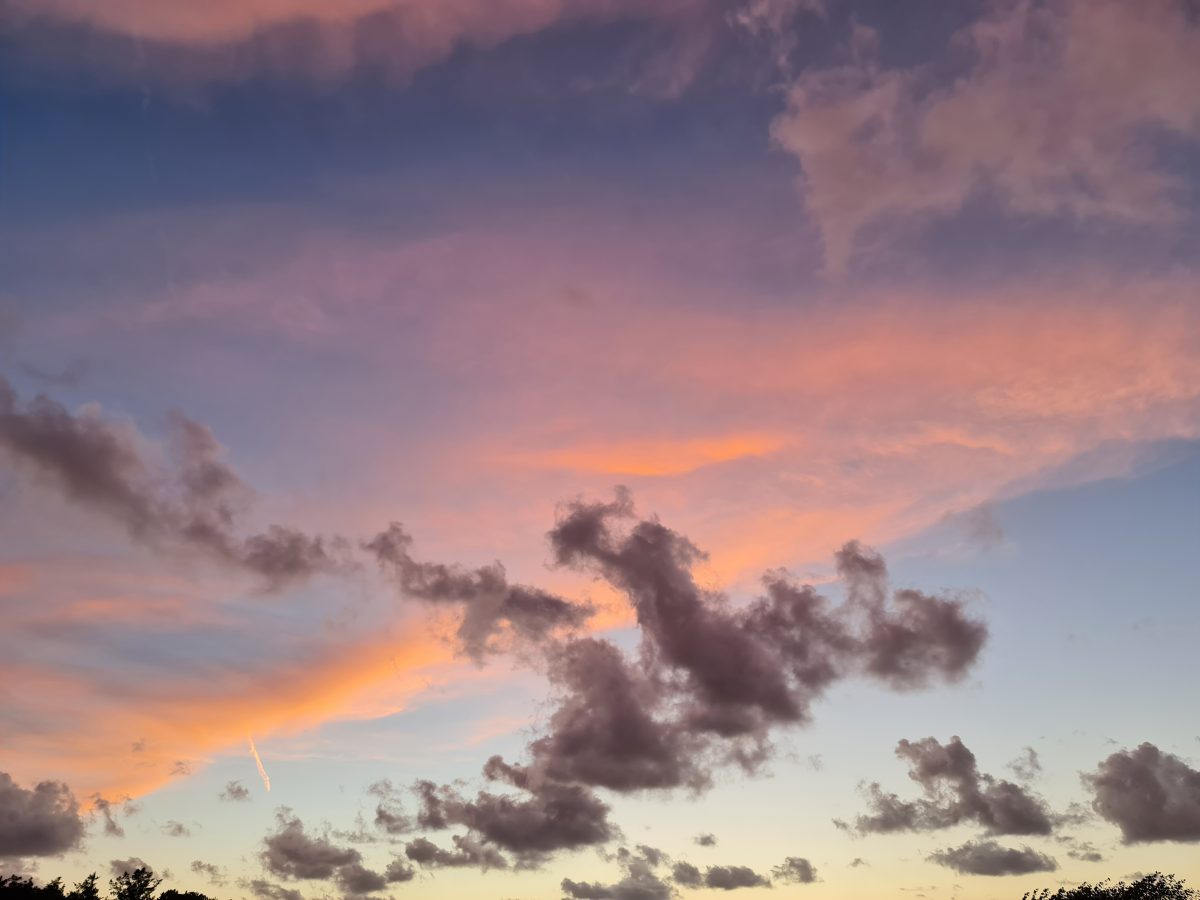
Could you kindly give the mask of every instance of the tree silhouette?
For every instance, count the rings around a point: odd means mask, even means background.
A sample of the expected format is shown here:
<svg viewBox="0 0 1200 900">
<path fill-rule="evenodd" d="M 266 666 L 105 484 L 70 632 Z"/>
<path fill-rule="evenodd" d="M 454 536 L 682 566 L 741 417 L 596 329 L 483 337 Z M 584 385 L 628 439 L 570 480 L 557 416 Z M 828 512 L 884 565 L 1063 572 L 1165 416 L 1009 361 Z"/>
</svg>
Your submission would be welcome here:
<svg viewBox="0 0 1200 900">
<path fill-rule="evenodd" d="M 1094 885 L 1085 883 L 1069 890 L 1062 888 L 1052 894 L 1047 890 L 1025 894 L 1023 900 L 1200 900 L 1200 893 L 1185 887 L 1184 883 L 1172 875 L 1165 875 L 1156 872 L 1129 884 L 1122 882 L 1114 885 L 1107 881 Z"/>
<path fill-rule="evenodd" d="M 68 896 L 68 900 L 99 900 L 100 896 L 97 883 L 98 879 L 96 873 L 92 873 L 78 883 Z"/>
<path fill-rule="evenodd" d="M 123 873 L 116 878 L 110 881 L 110 892 L 113 900 L 154 900 L 155 892 L 161 883 L 162 878 L 155 878 L 152 870 L 146 867 L 139 867 L 130 872 Z"/>
</svg>

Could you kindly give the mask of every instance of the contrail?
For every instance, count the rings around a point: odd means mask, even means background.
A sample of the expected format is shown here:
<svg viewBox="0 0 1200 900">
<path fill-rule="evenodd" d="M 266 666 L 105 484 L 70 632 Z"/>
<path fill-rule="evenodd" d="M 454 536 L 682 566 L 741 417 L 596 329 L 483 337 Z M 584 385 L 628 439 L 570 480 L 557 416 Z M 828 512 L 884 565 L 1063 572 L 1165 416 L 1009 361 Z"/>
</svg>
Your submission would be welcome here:
<svg viewBox="0 0 1200 900">
<path fill-rule="evenodd" d="M 267 792 L 270 792 L 271 788 L 270 779 L 266 771 L 261 758 L 258 752 L 252 737 L 248 736 L 249 748 L 254 758 L 260 776 Z"/>
</svg>

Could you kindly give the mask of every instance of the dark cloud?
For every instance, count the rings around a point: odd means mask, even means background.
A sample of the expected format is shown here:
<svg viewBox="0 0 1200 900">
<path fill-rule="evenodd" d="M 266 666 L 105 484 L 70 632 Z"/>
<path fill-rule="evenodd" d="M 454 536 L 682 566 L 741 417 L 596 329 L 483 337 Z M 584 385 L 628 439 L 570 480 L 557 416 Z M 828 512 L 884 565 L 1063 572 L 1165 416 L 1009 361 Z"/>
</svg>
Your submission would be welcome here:
<svg viewBox="0 0 1200 900">
<path fill-rule="evenodd" d="M 97 794 L 92 797 L 93 810 L 104 819 L 103 833 L 107 836 L 116 837 L 125 837 L 125 832 L 122 826 L 116 821 L 113 803 Z"/>
<path fill-rule="evenodd" d="M 606 843 L 613 838 L 615 830 L 608 820 L 609 807 L 586 786 L 533 779 L 526 768 L 508 765 L 499 757 L 492 757 L 484 769 L 487 778 L 507 782 L 522 792 L 516 795 L 479 791 L 474 798 L 465 798 L 452 788 L 419 783 L 416 789 L 422 800 L 422 809 L 418 818 L 423 827 L 431 828 L 465 825 L 476 839 L 514 854 L 522 865 L 535 865 L 553 852 Z"/>
<path fill-rule="evenodd" d="M 704 878 L 704 886 L 711 889 L 732 890 L 743 888 L 764 887 L 769 887 L 771 883 L 768 879 L 762 876 L 745 866 L 732 865 L 734 866 L 712 866 L 706 870 Z"/>
<path fill-rule="evenodd" d="M 338 869 L 335 878 L 335 882 L 346 894 L 355 896 L 373 893 L 385 889 L 389 883 L 384 875 L 370 870 L 358 863 L 351 863 Z"/>
<path fill-rule="evenodd" d="M 710 833 L 702 833 L 694 836 L 694 843 L 703 847 L 711 847 L 717 845 L 717 840 L 716 836 Z"/>
<path fill-rule="evenodd" d="M 179 414 L 173 415 L 167 448 L 168 466 L 156 465 L 143 450 L 146 442 L 132 427 L 109 421 L 94 411 L 75 414 L 43 394 L 23 404 L 7 381 L 0 375 L 0 450 L 61 490 L 70 499 L 106 515 L 124 527 L 134 539 L 155 547 L 185 547 L 204 553 L 209 558 L 263 578 L 270 587 L 277 588 L 342 565 L 325 541 L 282 526 L 273 526 L 265 532 L 242 539 L 235 534 L 236 513 L 251 494 L 234 471 L 223 460 L 223 449 L 206 427 Z"/>
<path fill-rule="evenodd" d="M 672 879 L 681 886 L 688 887 L 700 887 L 703 883 L 703 875 L 699 868 L 692 864 L 685 861 L 680 861 L 673 866 L 672 873 Z"/>
<path fill-rule="evenodd" d="M 770 728 L 807 722 L 811 704 L 834 681 L 858 672 L 902 690 L 960 678 L 977 656 L 987 633 L 983 625 L 967 616 L 961 602 L 908 590 L 889 593 L 886 568 L 878 554 L 851 543 L 837 555 L 848 598 L 840 606 L 777 571 L 764 578 L 765 594 L 743 607 L 696 585 L 691 567 L 704 556 L 690 541 L 653 519 L 635 520 L 630 494 L 620 489 L 611 503 L 573 502 L 562 507 L 549 537 L 555 563 L 599 575 L 630 599 L 643 637 L 637 653 L 627 653 L 610 640 L 588 637 L 543 641 L 539 648 L 556 700 L 544 732 L 531 741 L 521 765 L 494 756 L 484 768 L 485 778 L 510 784 L 519 794 L 482 791 L 472 800 L 456 789 L 419 781 L 416 825 L 424 830 L 464 825 L 474 839 L 515 855 L 519 865 L 532 865 L 556 851 L 608 842 L 614 834 L 606 805 L 592 790 L 597 788 L 626 792 L 684 787 L 698 792 L 710 783 L 712 767 L 731 762 L 752 770 L 770 754 Z M 499 565 L 472 570 L 412 560 L 408 535 L 395 526 L 367 545 L 393 572 L 405 593 L 431 601 L 466 605 L 460 640 L 477 658 L 486 650 L 500 622 L 543 638 L 564 623 L 559 616 L 537 618 L 535 628 L 509 618 L 510 587 Z M 717 868 L 714 879 L 738 878 L 744 870 Z M 475 603 L 481 604 L 481 627 L 469 623 Z M 996 799 L 997 810 L 1013 803 L 1004 797 Z"/>
<path fill-rule="evenodd" d="M 126 875 L 132 874 L 136 869 L 145 869 L 153 872 L 152 867 L 139 857 L 134 856 L 126 859 L 117 859 L 111 860 L 109 865 L 111 874 L 115 878 Z"/>
<path fill-rule="evenodd" d="M 814 882 L 816 878 L 816 870 L 809 860 L 799 857 L 789 857 L 781 864 L 773 868 L 772 873 L 774 877 L 784 882 L 805 884 Z"/>
<path fill-rule="evenodd" d="M 219 796 L 219 799 L 223 801 L 240 802 L 249 802 L 251 795 L 250 791 L 237 780 L 232 780 L 227 783 L 224 789 Z"/>
<path fill-rule="evenodd" d="M 375 812 L 374 825 L 390 835 L 410 833 L 414 828 L 414 822 L 402 809 L 399 799 L 399 792 L 389 780 L 384 779 L 369 786 L 368 793 L 378 798 Z"/>
<path fill-rule="evenodd" d="M 1200 771 L 1191 768 L 1180 758 L 1161 751 L 1152 743 L 1143 743 L 1134 750 L 1116 752 L 1101 762 L 1097 771 L 1083 778 L 1094 793 L 1093 808 L 1103 818 L 1120 828 L 1124 843 L 1163 841 L 1200 842 Z"/>
<path fill-rule="evenodd" d="M 905 801 L 873 784 L 866 789 L 871 812 L 856 819 L 856 829 L 861 833 L 884 833 L 908 830 L 934 830 L 972 821 L 984 827 L 989 834 L 1049 834 L 1053 828 L 1052 818 L 1043 800 L 1016 784 L 979 772 L 973 753 L 955 735 L 945 746 L 932 737 L 915 742 L 900 740 L 895 753 L 909 764 L 909 777 L 921 787 L 925 796 L 915 801 Z"/>
<path fill-rule="evenodd" d="M 584 900 L 599 898 L 603 900 L 667 900 L 674 895 L 671 886 L 659 877 L 654 870 L 666 861 L 665 855 L 658 849 L 641 844 L 633 851 L 624 847 L 619 849 L 616 858 L 624 871 L 624 875 L 618 882 L 611 884 L 577 882 L 564 878 L 560 887 L 569 897 Z"/>
<path fill-rule="evenodd" d="M 980 842 L 968 842 L 959 847 L 936 852 L 929 856 L 929 860 L 964 874 L 997 876 L 1056 871 L 1058 866 L 1054 859 L 1027 846 L 1017 849 L 1004 847 L 992 841 Z"/>
<path fill-rule="evenodd" d="M 506 630 L 519 641 L 540 642 L 555 632 L 580 627 L 594 612 L 593 606 L 576 604 L 535 588 L 508 583 L 504 567 L 498 562 L 475 569 L 452 565 L 415 561 L 410 554 L 412 539 L 399 524 L 394 523 L 365 546 L 393 578 L 404 595 L 438 605 L 453 605 L 463 609 L 457 635 L 461 650 L 479 662 L 489 653 L 505 649 L 500 637 Z"/>
<path fill-rule="evenodd" d="M 191 831 L 181 822 L 170 820 L 161 826 L 161 830 L 164 835 L 171 837 L 186 837 L 191 835 Z"/>
<path fill-rule="evenodd" d="M 307 834 L 301 820 L 285 808 L 277 812 L 277 830 L 264 839 L 264 848 L 260 855 L 263 864 L 271 873 L 287 878 L 330 880 L 341 867 L 361 863 L 361 856 L 356 849 L 336 847 L 327 837 L 314 837 Z"/>
<path fill-rule="evenodd" d="M 408 865 L 400 858 L 394 858 L 389 864 L 385 870 L 384 874 L 385 878 L 389 884 L 402 883 L 410 881 L 415 878 L 416 872 L 412 867 Z"/>
<path fill-rule="evenodd" d="M 217 865 L 199 860 L 193 860 L 190 865 L 190 869 L 194 873 L 204 877 L 215 885 L 223 885 L 226 881 L 222 870 Z"/>
<path fill-rule="evenodd" d="M 466 867 L 479 868 L 485 871 L 491 869 L 508 868 L 508 861 L 494 848 L 485 846 L 468 836 L 455 835 L 451 838 L 455 846 L 453 851 L 440 847 L 423 837 L 412 840 L 405 846 L 405 855 L 412 861 L 427 868 L 451 868 Z"/>
<path fill-rule="evenodd" d="M 259 879 L 243 883 L 245 887 L 256 897 L 262 900 L 306 900 L 299 891 L 287 888 Z"/>
<path fill-rule="evenodd" d="M 850 595 L 844 608 L 834 608 L 810 586 L 795 585 L 781 573 L 770 573 L 764 580 L 767 594 L 743 609 L 733 608 L 723 596 L 704 591 L 695 584 L 691 569 L 705 555 L 687 539 L 651 518 L 619 530 L 618 523 L 635 518 L 629 492 L 619 491 L 611 503 L 573 503 L 566 505 L 549 537 L 557 564 L 597 573 L 630 598 L 643 634 L 643 656 L 684 688 L 680 726 L 692 734 L 730 739 L 749 736 L 761 740 L 770 725 L 806 722 L 811 702 L 835 681 L 856 669 L 898 688 L 919 688 L 935 678 L 954 680 L 961 677 L 976 658 L 987 634 L 982 624 L 966 616 L 960 601 L 927 596 L 911 590 L 897 591 L 888 604 L 886 567 L 878 556 L 854 543 L 838 553 L 838 565 Z"/>
<path fill-rule="evenodd" d="M 79 813 L 77 801 L 64 783 L 44 781 L 29 789 L 19 787 L 7 773 L 0 772 L 0 858 L 59 855 L 80 846 L 85 833 L 85 824 Z"/>
</svg>

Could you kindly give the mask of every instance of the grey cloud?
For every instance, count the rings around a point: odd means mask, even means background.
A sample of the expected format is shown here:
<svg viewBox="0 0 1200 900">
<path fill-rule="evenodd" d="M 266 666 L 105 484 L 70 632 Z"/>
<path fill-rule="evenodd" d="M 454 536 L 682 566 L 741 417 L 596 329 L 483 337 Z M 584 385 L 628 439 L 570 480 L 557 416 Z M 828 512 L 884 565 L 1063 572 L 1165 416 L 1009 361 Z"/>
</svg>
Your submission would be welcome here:
<svg viewBox="0 0 1200 900">
<path fill-rule="evenodd" d="M 92 797 L 93 810 L 100 814 L 104 822 L 103 831 L 106 836 L 117 837 L 125 837 L 124 828 L 115 819 L 114 804 L 97 794 Z"/>
<path fill-rule="evenodd" d="M 463 609 L 457 635 L 462 651 L 478 661 L 502 648 L 498 641 L 506 627 L 518 640 L 540 642 L 556 631 L 578 628 L 594 613 L 593 607 L 573 603 L 538 589 L 509 583 L 503 566 L 497 563 L 471 570 L 460 566 L 416 561 L 411 555 L 412 539 L 399 524 L 394 523 L 365 546 L 391 575 L 404 595 L 435 604 L 457 605 Z"/>
<path fill-rule="evenodd" d="M 623 878 L 612 884 L 576 882 L 569 879 L 562 879 L 561 888 L 568 896 L 577 900 L 666 900 L 673 896 L 672 888 L 655 873 L 654 869 L 665 862 L 665 855 L 656 848 L 640 845 L 634 852 L 623 847 L 618 851 L 617 858 L 624 871 Z"/>
<path fill-rule="evenodd" d="M 1027 846 L 1017 849 L 1004 847 L 992 841 L 980 842 L 968 842 L 959 847 L 936 852 L 930 855 L 930 860 L 960 873 L 990 876 L 1000 876 L 1055 871 L 1058 867 L 1054 859 Z"/>
<path fill-rule="evenodd" d="M 448 868 L 471 867 L 483 870 L 508 868 L 508 862 L 498 851 L 491 847 L 487 847 L 469 837 L 457 835 L 451 837 L 456 849 L 451 851 L 438 846 L 425 838 L 417 838 L 406 844 L 405 855 L 412 861 L 428 868 Z"/>
<path fill-rule="evenodd" d="M 788 857 L 784 862 L 772 870 L 774 877 L 785 882 L 806 884 L 816 881 L 816 870 L 809 860 L 799 857 Z"/>
<path fill-rule="evenodd" d="M 675 864 L 672 870 L 672 878 L 678 884 L 685 887 L 700 887 L 703 883 L 703 875 L 698 867 L 685 861 L 680 861 Z"/>
<path fill-rule="evenodd" d="M 414 879 L 416 874 L 415 870 L 401 859 L 395 857 L 389 864 L 385 870 L 384 874 L 385 878 L 389 884 L 402 883 L 410 881 Z"/>
<path fill-rule="evenodd" d="M 362 862 L 358 850 L 334 846 L 326 837 L 313 837 L 306 833 L 303 823 L 287 809 L 281 809 L 277 814 L 277 827 L 275 832 L 264 838 L 264 848 L 260 855 L 263 864 L 271 873 L 287 878 L 312 879 L 331 879 L 339 868 Z"/>
<path fill-rule="evenodd" d="M 955 735 L 945 746 L 932 737 L 915 742 L 903 740 L 897 744 L 896 755 L 909 763 L 909 777 L 921 787 L 925 796 L 915 801 L 905 801 L 873 784 L 866 789 L 871 812 L 856 819 L 856 828 L 861 833 L 884 833 L 908 830 L 934 830 L 972 821 L 984 827 L 989 834 L 1049 834 L 1053 828 L 1053 820 L 1043 800 L 1016 784 L 978 772 L 975 756 Z"/>
<path fill-rule="evenodd" d="M 80 846 L 85 833 L 85 824 L 80 816 L 77 802 L 68 787 L 60 782 L 44 781 L 28 789 L 22 788 L 6 773 L 0 772 L 0 858 L 59 855 Z"/>
<path fill-rule="evenodd" d="M 190 868 L 193 873 L 200 875 L 204 877 L 215 885 L 223 885 L 225 882 L 224 872 L 217 865 L 196 859 L 191 862 Z"/>
<path fill-rule="evenodd" d="M 163 834 L 170 837 L 185 837 L 191 835 L 191 831 L 182 823 L 171 819 L 160 828 Z"/>
<path fill-rule="evenodd" d="M 348 894 L 355 896 L 373 893 L 385 889 L 389 882 L 384 875 L 367 869 L 359 863 L 351 863 L 338 869 L 335 878 L 335 883 Z"/>
<path fill-rule="evenodd" d="M 368 787 L 368 792 L 379 799 L 375 812 L 374 825 L 390 835 L 404 834 L 412 831 L 414 827 L 413 821 L 403 810 L 398 800 L 399 793 L 389 780 L 385 779 L 374 783 Z"/>
<path fill-rule="evenodd" d="M 233 780 L 228 782 L 219 797 L 221 801 L 244 802 L 248 802 L 251 796 L 250 791 L 237 780 Z"/>
<path fill-rule="evenodd" d="M 1124 843 L 1161 841 L 1200 842 L 1200 771 L 1191 768 L 1181 759 L 1147 742 L 1133 750 L 1114 753 L 1101 762 L 1096 772 L 1084 777 L 1084 781 L 1094 793 L 1093 810 L 1120 829 Z"/>
<path fill-rule="evenodd" d="M 702 833 L 695 836 L 693 840 L 698 846 L 707 847 L 715 846 L 717 844 L 717 840 L 716 836 L 710 833 Z"/>
<path fill-rule="evenodd" d="M 139 857 L 134 856 L 126 859 L 117 859 L 111 860 L 109 866 L 111 874 L 115 878 L 125 875 L 131 874 L 138 869 L 144 869 L 152 871 L 152 867 Z"/>
<path fill-rule="evenodd" d="M 179 414 L 173 415 L 167 449 L 171 464 L 165 469 L 153 463 L 142 450 L 145 441 L 132 427 L 114 423 L 93 412 L 75 414 L 43 394 L 23 404 L 7 381 L 0 375 L 0 450 L 60 490 L 67 498 L 103 514 L 120 524 L 136 540 L 154 547 L 171 546 L 196 550 L 216 561 L 262 578 L 274 589 L 341 566 L 331 545 L 290 528 L 276 525 L 262 533 L 239 539 L 235 534 L 236 514 L 250 492 L 223 459 L 223 449 L 206 427 Z"/>
<path fill-rule="evenodd" d="M 262 900 L 306 900 L 299 891 L 286 888 L 260 879 L 256 879 L 245 883 L 246 888 L 256 897 Z"/>
<path fill-rule="evenodd" d="M 730 866 L 712 866 L 705 871 L 704 884 L 708 888 L 724 890 L 732 890 L 744 888 L 769 887 L 771 881 L 745 866 L 734 865 Z"/>
</svg>

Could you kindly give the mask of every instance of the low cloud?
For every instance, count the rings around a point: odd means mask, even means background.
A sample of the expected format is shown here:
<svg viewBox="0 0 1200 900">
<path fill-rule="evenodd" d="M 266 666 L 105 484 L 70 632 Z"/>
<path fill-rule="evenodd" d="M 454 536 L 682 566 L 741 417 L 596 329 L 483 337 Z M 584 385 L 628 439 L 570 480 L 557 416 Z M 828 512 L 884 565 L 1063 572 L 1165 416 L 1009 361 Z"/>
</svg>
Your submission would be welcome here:
<svg viewBox="0 0 1200 900">
<path fill-rule="evenodd" d="M 327 837 L 314 837 L 307 833 L 301 820 L 285 807 L 277 813 L 276 831 L 263 839 L 264 848 L 260 855 L 263 865 L 273 874 L 286 878 L 324 880 L 332 878 L 342 867 L 361 863 L 361 856 L 356 849 L 336 847 Z"/>
<path fill-rule="evenodd" d="M 19 787 L 7 773 L 0 772 L 0 858 L 55 856 L 80 847 L 85 834 L 85 824 L 80 815 L 77 801 L 66 785 L 52 780 L 41 782 L 28 789 Z"/>
<path fill-rule="evenodd" d="M 219 800 L 233 802 L 249 802 L 251 798 L 251 792 L 237 780 L 232 780 L 227 783 L 224 789 L 219 796 Z"/>
<path fill-rule="evenodd" d="M 988 834 L 1045 835 L 1053 830 L 1053 817 L 1042 799 L 1019 785 L 979 772 L 974 754 L 955 736 L 944 746 L 932 736 L 916 742 L 900 740 L 895 755 L 909 763 L 909 777 L 923 789 L 924 797 L 914 801 L 901 800 L 896 794 L 884 792 L 877 782 L 866 787 L 871 812 L 856 818 L 855 827 L 859 833 L 886 833 L 900 831 L 931 831 L 969 822 L 982 826 Z"/>
<path fill-rule="evenodd" d="M 1120 829 L 1124 843 L 1164 841 L 1200 842 L 1200 772 L 1192 768 L 1179 758 L 1147 742 L 1130 751 L 1120 751 L 1105 758 L 1094 773 L 1084 776 L 1084 782 L 1095 793 L 1092 806 L 1096 813 Z"/>
<path fill-rule="evenodd" d="M 992 841 L 980 842 L 968 842 L 959 847 L 935 852 L 929 856 L 929 860 L 963 874 L 999 876 L 1057 871 L 1058 866 L 1055 860 L 1026 846 L 1019 849 L 1004 847 Z"/>
<path fill-rule="evenodd" d="M 808 884 L 816 881 L 816 870 L 809 860 L 799 857 L 788 857 L 784 862 L 772 870 L 773 876 L 781 881 L 792 883 Z"/>
</svg>

